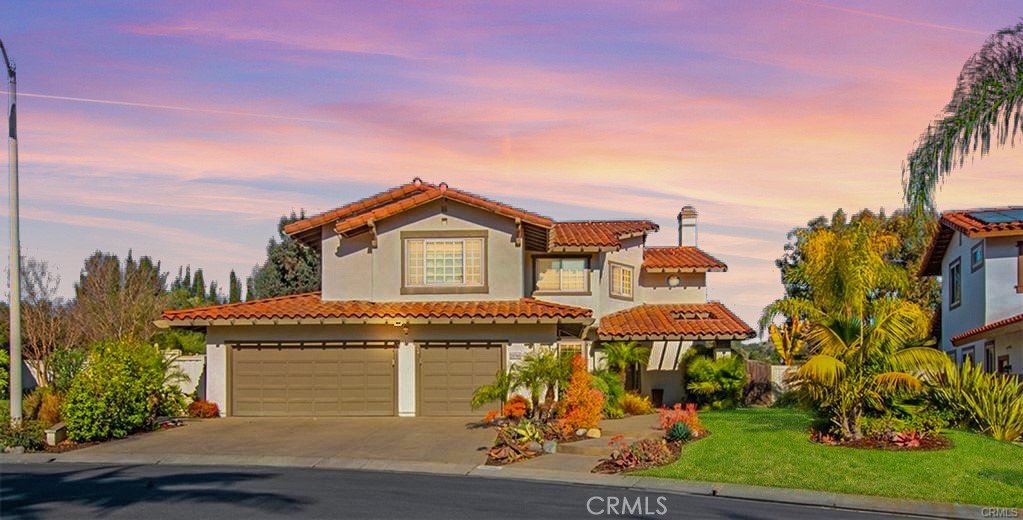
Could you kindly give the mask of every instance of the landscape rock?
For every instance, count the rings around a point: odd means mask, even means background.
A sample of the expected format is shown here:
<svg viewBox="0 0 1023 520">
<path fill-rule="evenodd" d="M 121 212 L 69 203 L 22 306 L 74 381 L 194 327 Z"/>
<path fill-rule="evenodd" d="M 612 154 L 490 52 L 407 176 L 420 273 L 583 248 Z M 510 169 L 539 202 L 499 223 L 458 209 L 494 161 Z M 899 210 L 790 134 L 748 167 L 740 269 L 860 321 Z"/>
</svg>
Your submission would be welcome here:
<svg viewBox="0 0 1023 520">
<path fill-rule="evenodd" d="M 583 428 L 581 428 L 575 431 L 576 436 L 580 436 L 580 437 L 585 435 L 587 431 L 587 429 Z"/>
<path fill-rule="evenodd" d="M 544 442 L 542 447 L 544 452 L 552 454 L 557 452 L 557 445 L 558 444 L 556 440 L 549 440 Z"/>
<path fill-rule="evenodd" d="M 597 428 L 592 428 L 585 431 L 585 436 L 589 438 L 600 438 L 601 436 L 601 431 Z"/>
<path fill-rule="evenodd" d="M 535 452 L 539 452 L 544 451 L 544 449 L 542 445 L 534 441 L 532 441 L 527 444 L 526 449 L 529 451 Z"/>
</svg>

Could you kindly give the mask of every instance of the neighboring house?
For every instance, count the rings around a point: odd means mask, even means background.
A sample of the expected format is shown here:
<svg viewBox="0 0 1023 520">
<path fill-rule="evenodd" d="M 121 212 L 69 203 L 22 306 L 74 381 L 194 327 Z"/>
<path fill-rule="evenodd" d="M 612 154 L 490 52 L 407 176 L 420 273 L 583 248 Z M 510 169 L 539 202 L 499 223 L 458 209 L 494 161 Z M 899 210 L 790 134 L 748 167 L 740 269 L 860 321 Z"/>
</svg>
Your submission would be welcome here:
<svg viewBox="0 0 1023 520">
<path fill-rule="evenodd" d="M 695 340 L 722 346 L 754 335 L 752 329 L 719 303 L 706 301 L 706 272 L 727 270 L 724 264 L 696 248 L 696 211 L 686 206 L 679 215 L 679 247 L 645 247 L 646 238 L 659 227 L 646 220 L 560 222 L 446 186 L 414 182 L 284 227 L 287 234 L 321 253 L 322 291 L 263 300 L 165 312 L 158 325 L 204 329 L 207 334 L 206 397 L 230 415 L 474 415 L 468 404 L 474 387 L 492 381 L 498 370 L 507 370 L 537 346 L 580 352 L 594 365 L 600 362 L 595 344 L 602 340 L 638 340 L 652 346 L 651 365 L 638 378 L 642 388 L 669 404 L 683 398 L 678 359 Z"/>
<path fill-rule="evenodd" d="M 942 277 L 941 335 L 940 346 L 958 364 L 968 359 L 982 364 L 986 371 L 1023 374 L 1023 206 L 944 212 L 923 261 L 922 274 Z"/>
</svg>

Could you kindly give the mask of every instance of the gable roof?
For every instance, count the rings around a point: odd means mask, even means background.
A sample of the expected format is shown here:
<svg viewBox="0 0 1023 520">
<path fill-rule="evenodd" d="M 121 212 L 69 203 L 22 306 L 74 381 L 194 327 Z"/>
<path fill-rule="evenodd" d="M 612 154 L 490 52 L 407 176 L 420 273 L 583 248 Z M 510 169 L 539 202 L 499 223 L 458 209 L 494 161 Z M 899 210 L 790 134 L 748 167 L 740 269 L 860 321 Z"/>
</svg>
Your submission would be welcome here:
<svg viewBox="0 0 1023 520">
<path fill-rule="evenodd" d="M 660 226 L 648 220 L 607 220 L 605 221 L 582 221 L 560 222 L 555 223 L 550 233 L 549 248 L 553 251 L 566 251 L 593 248 L 612 250 L 619 250 L 622 246 L 622 240 L 632 237 L 644 235 L 658 230 Z"/>
<path fill-rule="evenodd" d="M 939 221 L 939 227 L 932 239 L 922 261 L 921 274 L 928 276 L 939 276 L 941 272 L 941 263 L 950 242 L 956 230 L 970 238 L 1023 235 L 1023 205 L 995 208 L 982 208 L 967 210 L 944 211 Z"/>
<path fill-rule="evenodd" d="M 686 272 L 727 271 L 726 264 L 694 246 L 652 247 L 648 246 L 644 249 L 643 262 L 643 269 L 652 272 Z"/>
<path fill-rule="evenodd" d="M 322 320 L 376 321 L 397 319 L 426 321 L 433 320 L 463 320 L 492 322 L 502 320 L 545 322 L 588 322 L 592 312 L 588 309 L 527 298 L 515 300 L 481 301 L 421 301 L 375 302 L 356 300 L 336 301 L 322 300 L 320 292 L 306 293 L 259 300 L 186 309 L 163 311 L 161 318 L 162 324 L 173 326 L 203 326 L 217 324 L 230 325 L 233 320 L 245 322 L 275 320 L 293 321 Z"/>
<path fill-rule="evenodd" d="M 308 245 L 318 248 L 319 242 L 318 228 L 334 221 L 336 232 L 348 232 L 364 226 L 371 222 L 394 216 L 415 207 L 443 198 L 453 200 L 548 229 L 554 224 L 549 218 L 501 203 L 467 192 L 448 187 L 446 183 L 434 185 L 416 178 L 411 182 L 397 187 L 317 215 L 284 226 L 284 233 Z"/>
<path fill-rule="evenodd" d="M 745 339 L 755 336 L 754 330 L 718 301 L 699 304 L 644 304 L 606 315 L 599 320 L 598 335 L 601 340 L 619 340 L 674 339 L 695 340 L 718 339 Z"/>
</svg>

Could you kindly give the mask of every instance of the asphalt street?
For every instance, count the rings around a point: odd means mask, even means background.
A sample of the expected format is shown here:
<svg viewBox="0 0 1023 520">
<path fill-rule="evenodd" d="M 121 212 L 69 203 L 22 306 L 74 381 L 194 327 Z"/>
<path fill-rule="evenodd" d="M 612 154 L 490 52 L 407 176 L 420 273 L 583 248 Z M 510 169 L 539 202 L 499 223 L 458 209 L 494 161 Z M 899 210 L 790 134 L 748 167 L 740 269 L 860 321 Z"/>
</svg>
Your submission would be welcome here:
<svg viewBox="0 0 1023 520">
<path fill-rule="evenodd" d="M 136 466 L 54 463 L 46 464 L 6 464 L 0 467 L 0 516 L 5 519 L 132 518 L 160 519 L 359 518 L 471 519 L 672 518 L 716 519 L 838 519 L 883 520 L 897 516 L 721 498 L 628 490 L 598 486 L 547 483 L 493 478 L 295 468 L 148 465 Z"/>
</svg>

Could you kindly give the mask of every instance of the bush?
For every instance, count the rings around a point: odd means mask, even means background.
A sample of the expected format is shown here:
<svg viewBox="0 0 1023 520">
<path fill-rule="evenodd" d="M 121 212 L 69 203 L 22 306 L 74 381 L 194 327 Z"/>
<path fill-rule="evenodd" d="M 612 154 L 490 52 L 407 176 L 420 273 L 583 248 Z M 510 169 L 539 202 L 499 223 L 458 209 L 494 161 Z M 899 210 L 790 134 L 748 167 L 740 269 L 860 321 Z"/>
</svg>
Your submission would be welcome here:
<svg viewBox="0 0 1023 520">
<path fill-rule="evenodd" d="M 649 397 L 641 396 L 631 393 L 627 393 L 622 400 L 622 408 L 626 415 L 644 415 L 654 413 L 654 408 Z"/>
<path fill-rule="evenodd" d="M 666 431 L 665 438 L 670 442 L 686 442 L 692 437 L 692 433 L 686 423 L 681 421 L 675 423 Z"/>
<path fill-rule="evenodd" d="M 735 355 L 726 356 L 713 360 L 707 357 L 697 355 L 689 358 L 686 363 L 686 374 L 688 381 L 687 389 L 694 394 L 698 404 L 714 409 L 734 408 L 740 401 L 747 382 L 747 376 L 745 368 L 745 361 L 741 356 Z"/>
<path fill-rule="evenodd" d="M 39 411 L 42 405 L 43 396 L 46 391 L 45 387 L 37 387 L 23 394 L 22 405 L 22 417 L 26 420 L 36 420 L 38 417 Z"/>
<path fill-rule="evenodd" d="M 618 470 L 622 470 L 639 467 L 647 467 L 666 464 L 672 461 L 675 455 L 663 439 L 644 439 L 625 446 L 618 446 L 606 460 Z"/>
<path fill-rule="evenodd" d="M 76 375 L 66 396 L 62 412 L 69 439 L 79 441 L 123 437 L 152 424 L 163 387 L 164 376 L 160 354 L 151 346 L 125 341 L 98 343 L 90 353 L 86 368 Z"/>
<path fill-rule="evenodd" d="M 622 400 L 625 396 L 625 391 L 620 378 L 618 375 L 607 370 L 599 370 L 592 373 L 593 377 L 593 386 L 602 392 L 605 398 L 605 404 L 603 413 L 606 418 L 622 418 L 626 413 L 623 408 Z"/>
<path fill-rule="evenodd" d="M 659 421 L 661 429 L 668 431 L 676 424 L 681 422 L 685 424 L 694 436 L 702 436 L 706 431 L 698 417 L 695 404 L 689 402 L 684 409 L 681 404 L 677 404 L 672 408 L 663 407 L 658 410 L 659 414 Z"/>
<path fill-rule="evenodd" d="M 9 421 L 4 421 L 0 426 L 0 444 L 3 448 L 21 446 L 28 450 L 38 450 L 42 448 L 44 444 L 45 430 L 44 426 L 37 421 L 23 420 L 12 426 Z"/>
<path fill-rule="evenodd" d="M 893 441 L 900 434 L 904 433 L 915 432 L 923 437 L 932 437 L 941 433 L 948 425 L 948 420 L 945 414 L 933 411 L 925 411 L 905 417 L 901 417 L 891 413 L 878 417 L 863 417 L 861 424 L 861 429 L 864 436 L 872 438 Z"/>
<path fill-rule="evenodd" d="M 8 368 L 10 364 L 9 353 L 6 345 L 2 348 L 0 348 L 0 395 L 7 396 L 9 395 L 8 384 L 9 386 L 9 375 Z"/>
<path fill-rule="evenodd" d="M 529 410 L 529 400 L 523 396 L 516 393 L 503 407 L 503 415 L 509 418 L 520 418 L 525 416 Z"/>
<path fill-rule="evenodd" d="M 68 349 L 60 349 L 53 352 L 47 361 L 47 377 L 49 382 L 49 386 L 57 393 L 65 395 L 70 388 L 75 376 L 81 371 L 83 367 L 88 354 L 86 350 L 81 348 L 70 348 Z"/>
<path fill-rule="evenodd" d="M 219 417 L 220 413 L 218 405 L 216 403 L 205 400 L 197 400 L 188 405 L 188 414 L 190 417 L 201 418 L 212 418 Z M 496 412 L 493 412 L 496 416 Z"/>
<path fill-rule="evenodd" d="M 600 420 L 605 404 L 605 399 L 603 393 L 593 387 L 592 376 L 587 369 L 585 358 L 580 355 L 575 355 L 571 361 L 572 371 L 568 387 L 563 398 L 559 403 L 561 418 L 559 426 L 566 435 L 574 432 L 579 429 L 595 428 Z"/>
<path fill-rule="evenodd" d="M 998 440 L 1011 441 L 1023 436 L 1023 381 L 1016 379 L 1011 376 L 984 372 L 979 365 L 964 363 L 958 367 L 949 367 L 937 374 L 932 375 L 929 396 L 936 408 L 955 411 L 958 420 Z"/>
<path fill-rule="evenodd" d="M 37 417 L 39 422 L 45 427 L 50 427 L 62 421 L 61 409 L 63 400 L 61 395 L 55 392 L 48 391 L 43 396 L 41 405 Z"/>
</svg>

